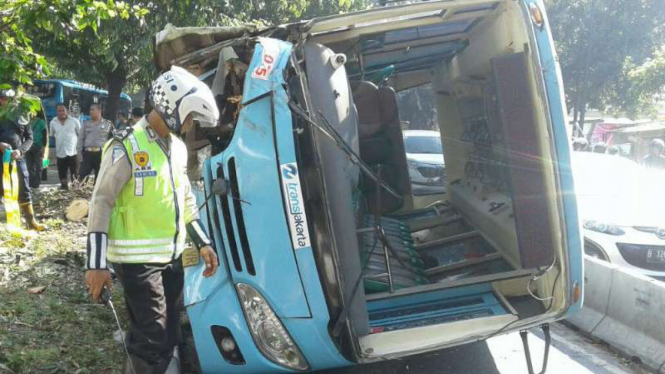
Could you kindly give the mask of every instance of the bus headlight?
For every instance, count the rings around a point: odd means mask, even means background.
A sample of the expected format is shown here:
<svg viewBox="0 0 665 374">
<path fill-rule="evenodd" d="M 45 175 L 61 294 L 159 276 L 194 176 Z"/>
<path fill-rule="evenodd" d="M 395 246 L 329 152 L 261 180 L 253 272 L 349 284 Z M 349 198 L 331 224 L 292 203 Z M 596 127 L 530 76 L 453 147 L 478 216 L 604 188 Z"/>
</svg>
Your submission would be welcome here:
<svg viewBox="0 0 665 374">
<path fill-rule="evenodd" d="M 605 224 L 605 223 L 593 221 L 583 221 L 583 227 L 587 229 L 606 234 L 616 236 L 620 236 L 625 234 L 625 231 L 621 228 L 617 226 Z"/>
<path fill-rule="evenodd" d="M 277 364 L 287 368 L 302 371 L 308 370 L 309 366 L 305 358 L 295 344 L 279 319 L 261 294 L 248 284 L 238 283 L 236 287 L 243 311 L 249 327 L 250 332 L 255 343 L 264 356 Z"/>
</svg>

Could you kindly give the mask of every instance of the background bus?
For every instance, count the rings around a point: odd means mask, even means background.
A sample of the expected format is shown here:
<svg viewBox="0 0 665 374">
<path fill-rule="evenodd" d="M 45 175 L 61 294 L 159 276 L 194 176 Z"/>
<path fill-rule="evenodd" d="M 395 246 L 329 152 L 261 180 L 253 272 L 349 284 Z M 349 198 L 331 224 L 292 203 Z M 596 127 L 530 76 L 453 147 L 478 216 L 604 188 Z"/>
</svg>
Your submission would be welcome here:
<svg viewBox="0 0 665 374">
<path fill-rule="evenodd" d="M 49 80 L 38 80 L 34 81 L 34 86 L 28 88 L 28 92 L 41 98 L 47 118 L 48 124 L 56 115 L 56 104 L 63 102 L 68 108 L 69 114 L 79 119 L 81 122 L 89 119 L 89 110 L 92 103 L 100 103 L 102 106 L 102 111 L 104 111 L 108 95 L 107 91 L 97 88 L 92 85 L 71 80 L 53 79 Z M 123 92 L 120 97 L 119 112 L 130 113 L 132 106 L 131 97 Z"/>
<path fill-rule="evenodd" d="M 70 115 L 78 119 L 82 122 L 90 119 L 89 112 L 91 104 L 96 103 L 101 103 L 103 113 L 108 96 L 108 91 L 97 88 L 92 85 L 71 80 L 57 79 L 52 79 L 48 80 L 37 80 L 33 82 L 34 86 L 28 87 L 27 92 L 40 98 L 46 115 L 47 127 L 51 121 L 57 114 L 56 109 L 57 103 L 64 103 L 67 107 Z M 132 107 L 132 103 L 129 95 L 122 93 L 120 99 L 118 111 L 130 114 Z M 55 152 L 49 152 L 50 156 L 50 164 L 55 165 Z M 55 147 L 55 139 L 49 136 L 49 143 L 51 148 Z"/>
</svg>

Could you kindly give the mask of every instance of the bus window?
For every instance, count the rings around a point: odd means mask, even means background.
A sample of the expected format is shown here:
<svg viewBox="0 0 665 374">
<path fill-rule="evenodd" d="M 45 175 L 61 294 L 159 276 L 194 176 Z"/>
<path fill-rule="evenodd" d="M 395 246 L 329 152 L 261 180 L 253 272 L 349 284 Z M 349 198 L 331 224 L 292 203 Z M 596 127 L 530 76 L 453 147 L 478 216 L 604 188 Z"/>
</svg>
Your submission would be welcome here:
<svg viewBox="0 0 665 374">
<path fill-rule="evenodd" d="M 132 104 L 131 100 L 128 100 L 121 97 L 119 107 L 119 112 L 122 112 L 128 115 L 131 113 L 132 108 Z"/>
<path fill-rule="evenodd" d="M 56 97 L 56 88 L 55 84 L 51 83 L 38 83 L 37 85 L 31 86 L 27 88 L 27 93 L 31 94 L 42 99 L 48 99 Z"/>
<path fill-rule="evenodd" d="M 84 116 L 86 118 L 90 110 L 90 106 L 94 103 L 98 103 L 101 101 L 98 94 L 84 89 L 73 88 L 64 86 L 63 89 L 64 102 L 68 105 L 71 115 L 77 117 Z"/>
<path fill-rule="evenodd" d="M 82 112 L 82 106 L 80 94 L 80 90 L 78 89 L 63 85 L 63 102 L 67 107 L 70 115 L 74 117 L 79 117 Z"/>
</svg>

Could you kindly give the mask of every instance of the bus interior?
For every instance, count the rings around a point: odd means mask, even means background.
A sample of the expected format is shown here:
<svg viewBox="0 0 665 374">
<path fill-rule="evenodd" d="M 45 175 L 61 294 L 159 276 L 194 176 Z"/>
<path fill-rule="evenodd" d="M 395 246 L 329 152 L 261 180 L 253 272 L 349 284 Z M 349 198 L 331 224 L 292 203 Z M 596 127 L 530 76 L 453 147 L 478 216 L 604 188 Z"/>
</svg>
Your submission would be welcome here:
<svg viewBox="0 0 665 374">
<path fill-rule="evenodd" d="M 272 29 L 261 35 L 291 41 L 295 47 L 286 77 L 294 118 L 294 131 L 305 196 L 325 196 L 326 218 L 309 212 L 313 234 L 329 232 L 333 242 L 313 237 L 313 248 L 324 290 L 330 287 L 326 280 L 339 278 L 344 300 L 339 308 L 331 311 L 331 334 L 347 329 L 356 337 L 360 361 L 397 357 L 493 335 L 510 327 L 532 325 L 561 314 L 568 304 L 567 259 L 554 148 L 541 66 L 532 34 L 531 12 L 519 2 L 503 0 L 427 2 L 319 19 L 289 27 Z M 162 48 L 189 49 L 169 61 L 194 71 L 213 88 L 222 116 L 221 124 L 201 137 L 211 139 L 213 154 L 221 151 L 231 137 L 241 106 L 243 85 L 257 39 L 247 36 L 247 30 L 225 30 L 223 35 L 207 35 L 163 44 Z M 398 93 L 417 87 L 431 89 L 443 146 L 447 188 L 437 201 L 422 204 L 411 192 L 400 111 Z"/>
</svg>

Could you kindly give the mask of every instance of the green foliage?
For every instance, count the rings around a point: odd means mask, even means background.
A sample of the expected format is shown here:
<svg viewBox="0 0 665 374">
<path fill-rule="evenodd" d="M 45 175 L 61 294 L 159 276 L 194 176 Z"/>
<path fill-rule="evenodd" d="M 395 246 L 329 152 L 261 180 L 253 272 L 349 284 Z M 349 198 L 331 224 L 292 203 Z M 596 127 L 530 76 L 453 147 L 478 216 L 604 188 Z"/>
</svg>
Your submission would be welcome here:
<svg viewBox="0 0 665 374">
<path fill-rule="evenodd" d="M 646 59 L 641 65 L 637 65 L 632 58 L 626 59 L 623 72 L 624 78 L 621 83 L 626 93 L 623 95 L 617 95 L 616 100 L 622 100 L 621 107 L 628 113 L 632 115 L 641 114 L 648 115 L 653 118 L 657 116 L 657 112 L 656 107 L 658 103 L 656 99 L 665 89 L 665 47 L 655 50 L 652 56 Z"/>
<path fill-rule="evenodd" d="M 366 0 L 277 0 L 259 1 L 231 0 L 227 2 L 216 0 L 187 0 L 183 1 L 157 0 L 98 1 L 92 0 L 53 0 L 47 1 L 7 0 L 7 5 L 1 5 L 0 39 L 2 43 L 0 61 L 0 82 L 13 81 L 29 85 L 32 79 L 69 71 L 79 80 L 94 84 L 109 89 L 110 95 L 108 117 L 114 118 L 115 107 L 111 103 L 119 99 L 119 93 L 127 87 L 132 91 L 146 87 L 157 73 L 152 63 L 152 38 L 169 23 L 179 27 L 194 26 L 235 26 L 250 22 L 264 26 L 274 25 L 324 15 L 341 13 L 366 7 Z M 55 62 L 57 69 L 53 70 L 53 65 L 48 63 L 44 56 Z"/>
<path fill-rule="evenodd" d="M 665 2 L 659 0 L 545 0 L 563 72 L 567 99 L 569 108 L 580 111 L 588 105 L 617 114 L 621 112 L 634 116 L 650 112 L 653 104 L 653 95 L 662 89 L 662 85 L 657 87 L 639 82 L 639 77 L 644 75 L 633 71 L 647 62 L 654 52 L 665 43 Z"/>
<path fill-rule="evenodd" d="M 28 113 L 35 114 L 41 109 L 41 104 L 39 98 L 24 93 L 23 90 L 19 90 L 15 97 L 9 100 L 7 104 L 0 108 L 0 119 L 7 119 L 14 120 L 22 113 Z M 4 83 L 6 84 L 0 84 L 0 89 L 12 88 L 10 84 Z"/>
<path fill-rule="evenodd" d="M 4 53 L 0 53 L 0 78 L 3 83 L 13 81 L 23 84 L 29 84 L 31 80 L 49 73 L 49 65 L 45 58 L 33 50 L 32 41 L 28 36 L 26 30 L 38 29 L 52 34 L 56 40 L 70 37 L 73 33 L 90 29 L 95 33 L 101 21 L 118 17 L 127 19 L 131 10 L 141 11 L 130 7 L 127 3 L 110 1 L 76 0 L 72 1 L 64 0 L 41 1 L 21 0 L 5 0 L 0 7 L 0 47 Z"/>
<path fill-rule="evenodd" d="M 19 86 L 19 92 L 22 85 L 32 85 L 32 80 L 51 74 L 51 66 L 43 55 L 33 49 L 34 40 L 27 36 L 36 30 L 50 36 L 50 40 L 56 42 L 69 39 L 76 33 L 86 33 L 93 38 L 101 22 L 110 19 L 119 18 L 128 19 L 131 11 L 145 14 L 143 10 L 131 7 L 125 2 L 82 0 L 59 0 L 43 1 L 21 0 L 4 0 L 0 5 L 0 84 L 6 85 L 10 84 Z M 15 104 L 23 109 L 32 111 L 36 110 L 36 101 L 20 94 Z M 5 116 L 9 109 L 5 108 Z"/>
</svg>

